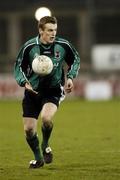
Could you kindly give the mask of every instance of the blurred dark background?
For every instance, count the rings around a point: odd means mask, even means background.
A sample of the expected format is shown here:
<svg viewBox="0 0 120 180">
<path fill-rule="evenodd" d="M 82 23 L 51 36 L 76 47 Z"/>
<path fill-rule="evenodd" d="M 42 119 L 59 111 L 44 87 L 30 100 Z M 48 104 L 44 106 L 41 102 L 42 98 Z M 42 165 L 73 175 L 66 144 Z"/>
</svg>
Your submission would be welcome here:
<svg viewBox="0 0 120 180">
<path fill-rule="evenodd" d="M 13 74 L 13 67 L 18 51 L 22 44 L 30 38 L 35 36 L 38 34 L 37 25 L 37 21 L 34 15 L 37 8 L 42 7 L 47 7 L 52 11 L 52 15 L 56 16 L 58 20 L 58 35 L 63 37 L 67 39 L 75 46 L 79 53 L 81 58 L 81 63 L 80 78 L 85 80 L 91 78 L 96 79 L 105 78 L 109 78 L 111 82 L 114 80 L 118 82 L 120 71 L 120 14 L 120 0 L 59 0 L 61 1 L 53 0 L 19 0 L 21 1 L 13 0 L 9 1 L 5 0 L 0 2 L 0 74 Z M 93 63 L 93 60 L 91 55 L 93 48 L 98 46 L 102 47 L 104 45 L 111 45 L 117 47 L 117 53 L 116 51 L 110 56 L 113 57 L 109 62 L 108 68 L 104 69 L 105 65 L 103 63 L 103 69 L 98 70 Z M 103 62 L 104 62 L 109 59 L 105 57 Z M 114 65 L 110 65 L 111 61 Z"/>
<path fill-rule="evenodd" d="M 79 52 L 81 57 L 81 67 L 82 67 L 81 71 L 91 70 L 91 57 L 90 55 L 92 46 L 96 44 L 120 44 L 120 0 L 112 0 L 111 1 L 107 0 L 73 0 L 68 1 L 60 0 L 61 1 L 54 0 L 50 1 L 44 0 L 19 0 L 21 1 L 13 0 L 9 1 L 5 0 L 0 2 L 0 72 L 12 72 L 12 67 L 16 57 L 18 50 L 23 43 L 30 38 L 36 36 L 37 32 L 37 22 L 34 17 L 35 10 L 39 7 L 45 6 L 49 8 L 52 12 L 52 14 L 56 16 L 58 20 L 58 35 L 64 37 L 73 43 Z"/>
</svg>

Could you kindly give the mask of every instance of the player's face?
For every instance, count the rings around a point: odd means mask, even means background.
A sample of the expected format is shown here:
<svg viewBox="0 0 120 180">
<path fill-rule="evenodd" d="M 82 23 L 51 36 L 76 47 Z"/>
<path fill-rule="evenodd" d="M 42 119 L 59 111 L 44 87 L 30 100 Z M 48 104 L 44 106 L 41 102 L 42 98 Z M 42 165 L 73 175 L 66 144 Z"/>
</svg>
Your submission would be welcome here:
<svg viewBox="0 0 120 180">
<path fill-rule="evenodd" d="M 45 44 L 53 43 L 55 39 L 57 31 L 57 24 L 47 23 L 46 25 L 45 23 L 44 29 L 39 29 L 40 37 L 41 42 Z"/>
</svg>

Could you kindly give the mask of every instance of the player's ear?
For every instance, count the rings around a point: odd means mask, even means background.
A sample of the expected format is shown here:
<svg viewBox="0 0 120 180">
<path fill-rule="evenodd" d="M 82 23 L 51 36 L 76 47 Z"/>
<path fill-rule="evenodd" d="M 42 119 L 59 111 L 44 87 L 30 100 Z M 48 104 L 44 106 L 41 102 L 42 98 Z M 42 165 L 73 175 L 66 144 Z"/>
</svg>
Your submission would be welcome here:
<svg viewBox="0 0 120 180">
<path fill-rule="evenodd" d="M 44 32 L 43 31 L 40 27 L 39 29 L 39 33 L 40 35 Z"/>
</svg>

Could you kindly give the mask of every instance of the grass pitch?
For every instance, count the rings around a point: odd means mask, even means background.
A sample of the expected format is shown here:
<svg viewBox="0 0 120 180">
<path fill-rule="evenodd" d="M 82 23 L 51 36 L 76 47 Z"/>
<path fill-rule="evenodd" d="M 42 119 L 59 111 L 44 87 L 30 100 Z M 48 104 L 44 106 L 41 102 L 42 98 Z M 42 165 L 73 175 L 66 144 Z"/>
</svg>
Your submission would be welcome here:
<svg viewBox="0 0 120 180">
<path fill-rule="evenodd" d="M 32 153 L 28 147 L 25 140 L 24 135 L 21 114 L 22 114 L 21 105 L 21 101 L 1 101 L 0 104 L 0 180 L 68 180 L 120 180 L 120 102 L 116 100 L 104 102 L 92 102 L 77 100 L 71 101 L 64 101 L 61 105 L 57 113 L 54 118 L 54 127 L 50 143 L 54 153 L 54 162 L 50 165 L 46 165 L 40 169 L 34 169 L 32 170 L 28 169 L 29 162 L 33 157 Z M 38 129 L 39 135 L 40 140 L 41 138 L 40 127 L 40 120 L 39 123 Z"/>
</svg>

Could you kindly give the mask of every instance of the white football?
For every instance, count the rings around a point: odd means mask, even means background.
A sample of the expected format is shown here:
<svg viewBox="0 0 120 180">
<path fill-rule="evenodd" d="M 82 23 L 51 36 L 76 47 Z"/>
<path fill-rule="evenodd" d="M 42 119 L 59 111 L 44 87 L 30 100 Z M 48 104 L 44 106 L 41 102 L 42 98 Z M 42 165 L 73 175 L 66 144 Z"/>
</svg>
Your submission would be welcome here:
<svg viewBox="0 0 120 180">
<path fill-rule="evenodd" d="M 49 56 L 44 55 L 41 55 L 37 56 L 33 59 L 32 66 L 33 71 L 38 74 L 44 76 L 50 74 L 53 68 L 53 64 L 51 58 L 47 57 Z"/>
</svg>

